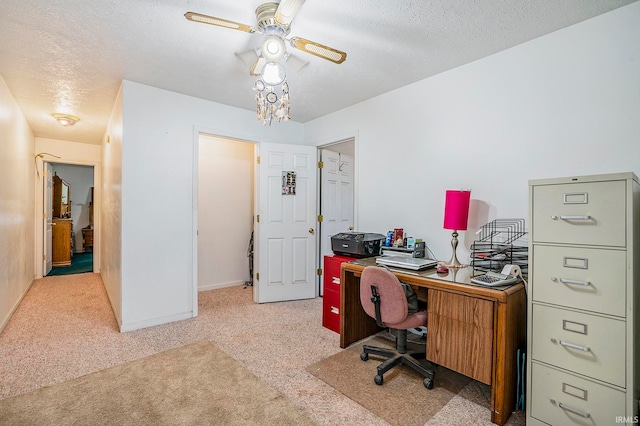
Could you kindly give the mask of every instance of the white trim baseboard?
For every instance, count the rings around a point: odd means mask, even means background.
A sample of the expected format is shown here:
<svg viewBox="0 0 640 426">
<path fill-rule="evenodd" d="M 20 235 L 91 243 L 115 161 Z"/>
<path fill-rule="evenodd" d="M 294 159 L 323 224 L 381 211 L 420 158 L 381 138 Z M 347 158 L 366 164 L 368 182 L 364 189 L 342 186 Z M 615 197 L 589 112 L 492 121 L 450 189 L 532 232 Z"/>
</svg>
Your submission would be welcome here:
<svg viewBox="0 0 640 426">
<path fill-rule="evenodd" d="M 220 283 L 204 285 L 198 286 L 198 291 L 206 291 L 210 290 L 223 288 L 235 286 L 244 285 L 245 281 L 231 281 L 233 282 Z"/>
</svg>

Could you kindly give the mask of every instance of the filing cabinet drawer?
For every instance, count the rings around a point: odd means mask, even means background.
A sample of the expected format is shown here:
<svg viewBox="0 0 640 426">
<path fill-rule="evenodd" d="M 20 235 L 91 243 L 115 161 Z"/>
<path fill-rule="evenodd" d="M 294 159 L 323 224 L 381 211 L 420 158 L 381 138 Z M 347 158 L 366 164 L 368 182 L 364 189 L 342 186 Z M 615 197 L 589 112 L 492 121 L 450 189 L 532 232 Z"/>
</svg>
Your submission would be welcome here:
<svg viewBox="0 0 640 426">
<path fill-rule="evenodd" d="M 325 292 L 323 296 L 323 309 L 322 322 L 323 326 L 332 330 L 338 333 L 340 332 L 340 293 L 332 290 L 325 289 Z"/>
<path fill-rule="evenodd" d="M 533 276 L 536 284 L 532 286 L 532 294 L 533 300 L 545 302 L 623 317 L 625 316 L 626 298 L 626 252 L 617 250 L 536 245 L 533 249 Z"/>
<path fill-rule="evenodd" d="M 626 351 L 625 322 L 609 318 L 533 304 L 532 345 L 532 358 L 550 364 L 616 385 L 625 388 L 625 355 Z"/>
<path fill-rule="evenodd" d="M 624 247 L 626 243 L 626 181 L 621 181 L 598 182 L 537 186 L 533 188 L 532 210 L 534 227 L 533 232 L 533 242 L 552 242 L 574 244 L 585 244 L 603 246 L 615 246 Z"/>
<path fill-rule="evenodd" d="M 335 291 L 339 293 L 340 291 L 340 275 L 338 274 L 337 276 L 329 275 L 324 275 L 323 280 L 324 278 L 324 290 L 327 291 Z"/>
<path fill-rule="evenodd" d="M 548 367 L 532 362 L 532 387 L 533 391 L 530 410 L 532 416 L 551 425 L 592 425 L 597 426 L 614 424 L 617 416 L 622 416 L 625 412 L 625 396 L 624 392 Z"/>
<path fill-rule="evenodd" d="M 341 266 L 343 262 L 347 262 L 355 259 L 341 256 L 325 256 L 324 259 L 323 279 L 324 289 L 327 290 L 333 290 L 339 292 L 340 290 L 340 286 Z"/>
</svg>

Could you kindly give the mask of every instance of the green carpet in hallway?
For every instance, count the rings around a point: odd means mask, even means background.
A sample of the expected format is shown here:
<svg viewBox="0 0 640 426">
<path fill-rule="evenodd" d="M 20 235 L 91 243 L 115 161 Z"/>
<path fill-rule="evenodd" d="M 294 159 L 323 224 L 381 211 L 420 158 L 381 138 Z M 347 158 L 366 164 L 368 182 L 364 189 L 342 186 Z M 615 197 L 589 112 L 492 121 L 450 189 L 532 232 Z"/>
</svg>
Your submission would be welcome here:
<svg viewBox="0 0 640 426">
<path fill-rule="evenodd" d="M 71 266 L 53 267 L 52 270 L 46 276 L 61 275 L 76 274 L 89 272 L 93 272 L 93 253 L 75 253 L 72 258 Z"/>
</svg>

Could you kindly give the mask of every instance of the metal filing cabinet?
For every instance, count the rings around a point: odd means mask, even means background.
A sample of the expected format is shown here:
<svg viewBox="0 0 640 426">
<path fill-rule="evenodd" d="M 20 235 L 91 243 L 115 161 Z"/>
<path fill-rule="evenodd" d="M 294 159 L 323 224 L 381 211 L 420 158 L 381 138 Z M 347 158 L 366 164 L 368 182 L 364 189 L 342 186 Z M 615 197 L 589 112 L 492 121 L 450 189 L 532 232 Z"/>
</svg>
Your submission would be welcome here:
<svg viewBox="0 0 640 426">
<path fill-rule="evenodd" d="M 323 283 L 323 309 L 322 322 L 323 326 L 340 334 L 340 290 L 341 264 L 356 259 L 349 257 L 335 255 L 333 256 L 324 256 Z"/>
<path fill-rule="evenodd" d="M 615 174 L 536 180 L 529 181 L 531 238 L 530 244 L 528 304 L 527 425 L 606 425 L 637 422 L 640 379 L 640 338 L 638 326 L 640 322 L 640 267 L 633 262 L 640 254 L 640 185 L 634 173 Z"/>
</svg>

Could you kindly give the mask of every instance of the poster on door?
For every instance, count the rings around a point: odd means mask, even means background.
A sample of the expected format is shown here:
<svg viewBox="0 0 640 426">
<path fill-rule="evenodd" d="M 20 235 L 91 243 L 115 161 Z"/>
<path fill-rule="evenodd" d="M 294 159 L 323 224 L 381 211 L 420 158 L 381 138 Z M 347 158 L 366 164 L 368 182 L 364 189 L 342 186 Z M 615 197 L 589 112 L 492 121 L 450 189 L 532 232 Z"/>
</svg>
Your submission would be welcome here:
<svg viewBox="0 0 640 426">
<path fill-rule="evenodd" d="M 296 195 L 296 172 L 292 171 L 282 171 L 282 195 Z"/>
</svg>

